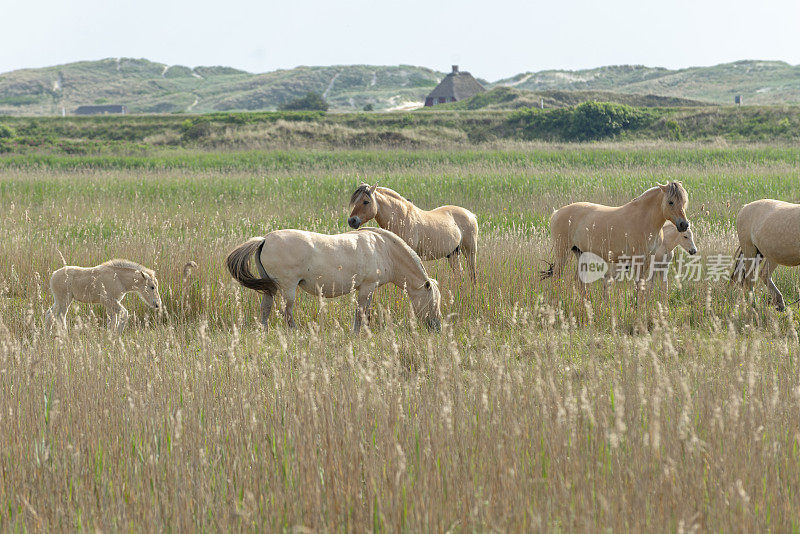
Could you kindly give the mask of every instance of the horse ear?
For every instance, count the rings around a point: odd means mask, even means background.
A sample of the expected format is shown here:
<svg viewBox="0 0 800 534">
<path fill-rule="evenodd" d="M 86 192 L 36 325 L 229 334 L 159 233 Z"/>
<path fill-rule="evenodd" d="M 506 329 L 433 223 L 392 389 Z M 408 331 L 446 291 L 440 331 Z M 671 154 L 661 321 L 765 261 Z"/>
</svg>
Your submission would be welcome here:
<svg viewBox="0 0 800 534">
<path fill-rule="evenodd" d="M 378 185 L 377 181 L 375 184 L 369 187 L 369 194 L 372 195 L 376 190 L 378 186 Z"/>
<path fill-rule="evenodd" d="M 663 184 L 657 183 L 658 187 L 663 191 L 667 191 L 669 184 Z"/>
</svg>

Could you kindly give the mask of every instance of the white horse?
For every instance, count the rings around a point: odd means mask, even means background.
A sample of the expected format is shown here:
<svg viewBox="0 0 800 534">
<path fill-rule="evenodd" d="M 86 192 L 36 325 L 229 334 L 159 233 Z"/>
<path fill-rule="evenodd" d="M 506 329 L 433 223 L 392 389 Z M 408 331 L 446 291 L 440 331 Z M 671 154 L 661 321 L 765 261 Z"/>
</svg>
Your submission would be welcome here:
<svg viewBox="0 0 800 534">
<path fill-rule="evenodd" d="M 371 300 L 375 289 L 387 283 L 392 283 L 408 292 L 415 313 L 429 329 L 439 330 L 441 324 L 440 293 L 436 281 L 428 276 L 417 254 L 400 238 L 392 232 L 377 228 L 365 228 L 360 230 L 336 235 L 328 235 L 292 229 L 274 231 L 263 237 L 252 238 L 235 249 L 227 256 L 226 265 L 232 277 L 245 287 L 262 293 L 261 322 L 266 328 L 275 295 L 279 290 L 285 301 L 285 318 L 290 327 L 295 327 L 292 311 L 298 286 L 310 294 L 332 298 L 358 291 L 358 302 L 353 325 L 354 331 L 359 331 L 363 318 L 369 321 Z M 250 268 L 251 258 L 255 258 L 255 264 L 259 274 L 254 274 Z"/>
<path fill-rule="evenodd" d="M 104 305 L 109 318 L 109 328 L 117 329 L 121 334 L 127 323 L 130 314 L 121 304 L 122 299 L 128 292 L 137 292 L 142 300 L 151 308 L 161 309 L 161 301 L 158 289 L 158 283 L 154 271 L 132 261 L 121 259 L 113 259 L 94 267 L 64 266 L 53 273 L 50 280 L 50 288 L 55 302 L 45 315 L 45 327 L 50 331 L 55 323 L 66 332 L 66 315 L 73 300 L 88 303 Z"/>
</svg>

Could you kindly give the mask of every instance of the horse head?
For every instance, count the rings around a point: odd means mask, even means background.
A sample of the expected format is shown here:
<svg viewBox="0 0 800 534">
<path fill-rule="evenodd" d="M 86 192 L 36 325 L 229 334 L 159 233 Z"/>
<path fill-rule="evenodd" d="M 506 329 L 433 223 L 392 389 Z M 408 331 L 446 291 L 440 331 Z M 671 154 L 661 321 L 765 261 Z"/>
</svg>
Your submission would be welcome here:
<svg viewBox="0 0 800 534">
<path fill-rule="evenodd" d="M 407 289 L 415 314 L 429 330 L 438 331 L 441 329 L 441 313 L 440 309 L 441 295 L 438 286 L 438 282 L 434 279 L 428 278 L 420 287 L 407 287 Z"/>
<path fill-rule="evenodd" d="M 152 308 L 156 309 L 160 309 L 162 304 L 158 287 L 158 281 L 153 271 L 147 270 L 138 270 L 135 274 L 135 282 L 137 291 L 143 302 Z"/>
<path fill-rule="evenodd" d="M 679 232 L 684 232 L 688 230 L 690 224 L 686 216 L 685 210 L 688 203 L 688 194 L 680 182 L 676 181 L 663 185 L 659 184 L 658 186 L 661 190 L 663 194 L 661 207 L 664 217 L 673 223 Z"/>
<path fill-rule="evenodd" d="M 358 229 L 363 224 L 376 217 L 377 213 L 377 205 L 374 194 L 377 187 L 377 183 L 371 186 L 363 182 L 352 194 L 350 202 L 351 212 L 347 222 L 350 227 L 354 229 Z"/>
</svg>

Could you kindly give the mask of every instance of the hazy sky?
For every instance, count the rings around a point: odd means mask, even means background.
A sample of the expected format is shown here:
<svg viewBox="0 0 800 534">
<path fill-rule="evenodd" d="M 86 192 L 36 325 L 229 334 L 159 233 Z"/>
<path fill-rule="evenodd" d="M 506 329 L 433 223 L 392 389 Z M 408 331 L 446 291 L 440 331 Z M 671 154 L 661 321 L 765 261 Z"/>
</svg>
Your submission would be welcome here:
<svg viewBox="0 0 800 534">
<path fill-rule="evenodd" d="M 302 65 L 360 64 L 414 64 L 448 71 L 451 63 L 491 81 L 520 72 L 556 68 L 573 69 L 628 63 L 670 67 L 709 65 L 741 59 L 777 59 L 800 64 L 800 0 L 661 0 L 557 0 L 539 1 L 409 0 L 399 1 L 363 0 L 209 1 L 199 0 L 0 0 L 0 72 L 104 57 L 140 57 L 167 64 L 232 66 L 256 73 Z"/>
</svg>

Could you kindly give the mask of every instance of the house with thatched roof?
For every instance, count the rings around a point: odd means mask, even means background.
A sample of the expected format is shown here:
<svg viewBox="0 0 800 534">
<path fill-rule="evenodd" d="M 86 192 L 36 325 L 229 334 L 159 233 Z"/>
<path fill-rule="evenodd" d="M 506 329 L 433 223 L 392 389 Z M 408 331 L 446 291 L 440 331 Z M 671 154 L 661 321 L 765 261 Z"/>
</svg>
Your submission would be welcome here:
<svg viewBox="0 0 800 534">
<path fill-rule="evenodd" d="M 425 102 L 425 106 L 431 106 L 444 103 L 460 101 L 486 91 L 486 89 L 468 72 L 460 72 L 457 64 L 453 65 L 452 70 L 426 98 Z"/>
</svg>

